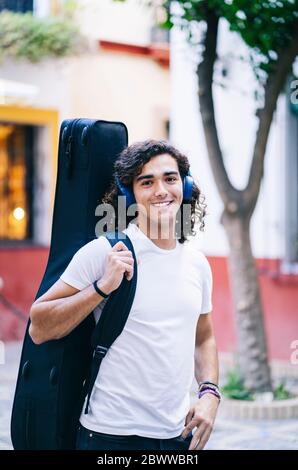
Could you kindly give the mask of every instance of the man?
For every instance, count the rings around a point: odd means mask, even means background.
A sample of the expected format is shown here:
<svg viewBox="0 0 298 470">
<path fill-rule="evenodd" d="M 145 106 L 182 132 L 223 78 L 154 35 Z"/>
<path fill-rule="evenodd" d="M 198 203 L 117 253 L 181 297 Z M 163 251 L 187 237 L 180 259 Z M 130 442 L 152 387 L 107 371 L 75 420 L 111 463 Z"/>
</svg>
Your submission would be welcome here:
<svg viewBox="0 0 298 470">
<path fill-rule="evenodd" d="M 88 415 L 82 410 L 77 442 L 77 449 L 116 450 L 135 449 L 198 450 L 203 449 L 211 433 L 220 398 L 218 390 L 218 359 L 211 318 L 212 275 L 208 261 L 201 252 L 188 243 L 184 226 L 177 238 L 177 217 L 179 210 L 183 212 L 184 184 L 189 168 L 188 159 L 167 142 L 150 140 L 131 145 L 122 152 L 115 164 L 115 182 L 103 200 L 117 209 L 121 184 L 130 189 L 137 205 L 136 224 L 131 220 L 124 231 L 132 240 L 138 263 L 138 281 L 134 301 L 125 327 L 104 358 L 91 395 Z M 97 321 L 110 293 L 119 287 L 124 275 L 130 280 L 134 270 L 132 254 L 121 241 L 112 248 L 103 235 L 80 248 L 59 280 L 32 305 L 30 335 L 36 344 L 66 336 L 93 311 Z M 194 181 L 191 190 L 191 234 L 197 217 L 202 228 L 205 209 L 197 186 Z M 200 385 L 199 397 L 190 408 L 189 393 L 194 374 Z"/>
</svg>

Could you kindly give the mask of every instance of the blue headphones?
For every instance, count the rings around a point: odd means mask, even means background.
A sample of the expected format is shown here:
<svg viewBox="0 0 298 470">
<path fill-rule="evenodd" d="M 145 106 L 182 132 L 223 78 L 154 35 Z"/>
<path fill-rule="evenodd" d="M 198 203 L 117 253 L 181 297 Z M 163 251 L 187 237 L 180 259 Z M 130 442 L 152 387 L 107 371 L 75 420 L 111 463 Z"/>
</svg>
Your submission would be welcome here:
<svg viewBox="0 0 298 470">
<path fill-rule="evenodd" d="M 192 176 L 191 175 L 190 171 L 188 171 L 187 175 L 183 177 L 182 183 L 183 181 L 183 203 L 191 202 L 193 186 L 194 181 Z M 132 204 L 136 203 L 136 201 L 132 190 L 127 186 L 121 183 L 119 179 L 115 176 L 116 183 L 118 190 L 119 195 L 127 196 L 126 197 L 126 207 L 128 207 Z"/>
</svg>

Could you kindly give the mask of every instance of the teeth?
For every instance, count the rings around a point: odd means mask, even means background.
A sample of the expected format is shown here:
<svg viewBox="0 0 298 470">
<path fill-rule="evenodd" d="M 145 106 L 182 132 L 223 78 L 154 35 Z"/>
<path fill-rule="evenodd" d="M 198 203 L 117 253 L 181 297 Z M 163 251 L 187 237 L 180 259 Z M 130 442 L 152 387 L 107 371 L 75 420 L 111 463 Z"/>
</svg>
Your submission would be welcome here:
<svg viewBox="0 0 298 470">
<path fill-rule="evenodd" d="M 169 202 L 156 203 L 151 204 L 158 207 L 166 206 L 169 205 L 172 201 L 167 201 Z"/>
</svg>

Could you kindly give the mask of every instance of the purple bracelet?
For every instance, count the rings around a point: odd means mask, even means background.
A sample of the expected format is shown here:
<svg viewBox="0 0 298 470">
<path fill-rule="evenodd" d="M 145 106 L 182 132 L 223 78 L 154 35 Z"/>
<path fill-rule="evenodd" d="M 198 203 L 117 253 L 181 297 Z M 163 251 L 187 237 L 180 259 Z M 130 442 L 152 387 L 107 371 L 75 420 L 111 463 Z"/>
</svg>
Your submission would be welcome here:
<svg viewBox="0 0 298 470">
<path fill-rule="evenodd" d="M 221 396 L 219 392 L 218 392 L 213 389 L 209 388 L 206 388 L 198 393 L 198 397 L 199 399 L 204 395 L 208 393 L 209 393 L 215 396 L 219 399 L 219 401 L 221 400 Z"/>
<path fill-rule="evenodd" d="M 217 391 L 219 391 L 219 387 L 217 385 L 213 384 L 201 383 L 198 390 L 201 391 L 207 389 L 211 389 Z"/>
</svg>

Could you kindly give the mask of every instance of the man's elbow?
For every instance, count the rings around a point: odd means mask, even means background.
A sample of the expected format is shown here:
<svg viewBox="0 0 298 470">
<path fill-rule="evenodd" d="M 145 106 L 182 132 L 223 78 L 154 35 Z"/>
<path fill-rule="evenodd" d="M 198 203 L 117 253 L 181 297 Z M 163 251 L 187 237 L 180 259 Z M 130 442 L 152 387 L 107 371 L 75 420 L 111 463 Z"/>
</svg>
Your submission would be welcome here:
<svg viewBox="0 0 298 470">
<path fill-rule="evenodd" d="M 29 334 L 34 344 L 38 345 L 42 345 L 41 344 L 46 341 L 44 340 L 43 340 L 41 336 L 38 332 L 35 327 L 31 324 L 29 328 Z"/>
<path fill-rule="evenodd" d="M 39 345 L 43 343 L 47 340 L 42 334 L 42 332 L 39 326 L 38 317 L 38 312 L 35 304 L 33 304 L 30 310 L 30 318 L 31 322 L 29 328 L 29 334 L 34 344 Z"/>
</svg>

